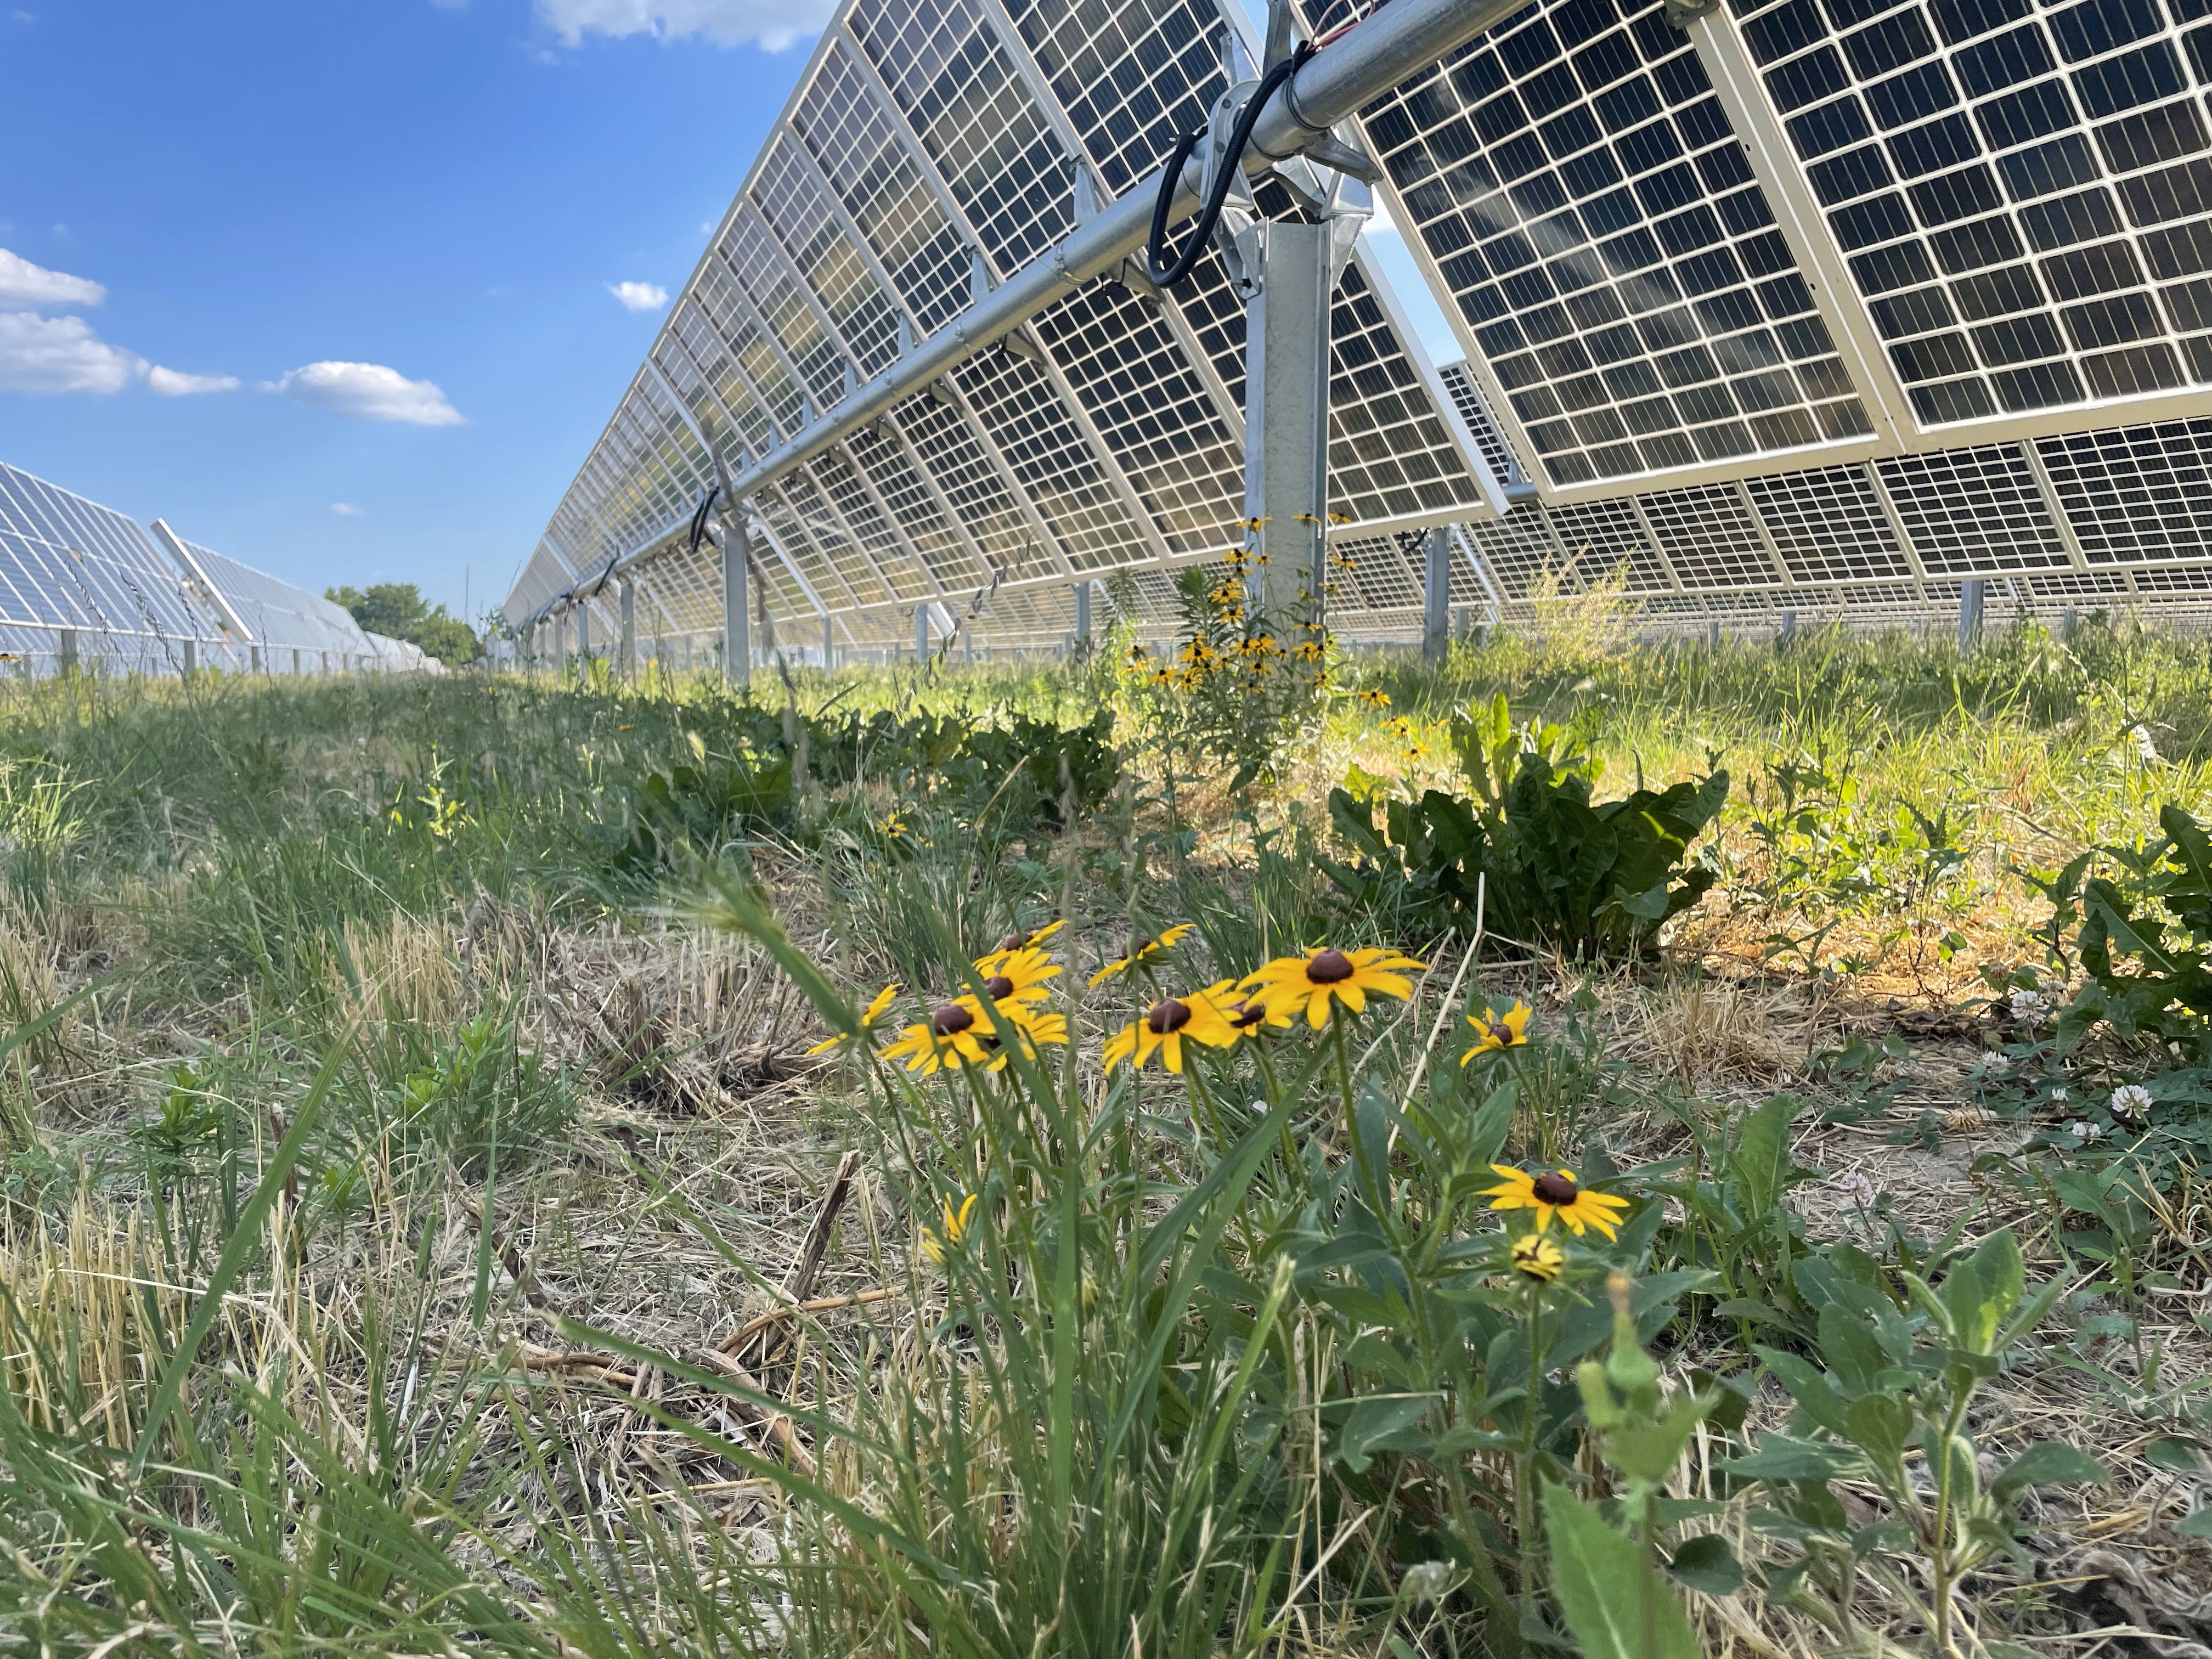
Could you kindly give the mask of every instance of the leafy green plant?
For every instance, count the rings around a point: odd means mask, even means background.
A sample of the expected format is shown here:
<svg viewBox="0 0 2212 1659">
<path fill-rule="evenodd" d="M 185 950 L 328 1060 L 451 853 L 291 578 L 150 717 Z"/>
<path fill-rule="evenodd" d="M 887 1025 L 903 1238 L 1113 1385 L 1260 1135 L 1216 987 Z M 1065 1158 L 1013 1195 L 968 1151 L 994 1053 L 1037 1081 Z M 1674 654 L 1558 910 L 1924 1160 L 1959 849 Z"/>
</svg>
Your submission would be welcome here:
<svg viewBox="0 0 2212 1659">
<path fill-rule="evenodd" d="M 2055 1279 L 2029 1293 L 2016 1240 L 2007 1228 L 1952 1262 L 1938 1285 L 1908 1270 L 1898 1273 L 1904 1297 L 1893 1297 L 1878 1267 L 1849 1246 L 1834 1248 L 1817 1283 L 1817 1364 L 1788 1350 L 1762 1346 L 1758 1352 L 1796 1403 L 1787 1432 L 1762 1434 L 1756 1450 L 1725 1465 L 1737 1479 L 1765 1482 L 1774 1507 L 1753 1513 L 1755 1526 L 1801 1547 L 1800 1560 L 1770 1575 L 1768 1594 L 1814 1612 L 1841 1641 L 1857 1639 L 1852 1607 L 1861 1575 L 1872 1575 L 1920 1615 L 1938 1654 L 1960 1652 L 1954 1603 L 1960 1579 L 1993 1555 L 2018 1550 L 2017 1499 L 2034 1486 L 2102 1480 L 2106 1472 L 2092 1458 L 2059 1442 L 2032 1444 L 1988 1478 L 1968 1425 L 1974 1399 L 2063 1294 L 2065 1281 Z M 1854 1522 L 1837 1488 L 1847 1481 L 1871 1484 L 1882 1501 L 1875 1518 Z M 1887 1564 L 1893 1553 L 1909 1553 L 1923 1561 L 1926 1595 Z"/>
<path fill-rule="evenodd" d="M 1724 770 L 1659 791 L 1639 789 L 1619 801 L 1592 802 L 1592 768 L 1580 757 L 1554 757 L 1543 734 L 1510 748 L 1492 740 L 1504 714 L 1502 700 L 1461 750 L 1481 793 L 1471 799 L 1427 790 L 1418 801 L 1388 799 L 1383 828 L 1377 831 L 1371 805 L 1339 787 L 1328 798 L 1331 823 L 1358 856 L 1351 865 L 1328 864 L 1330 876 L 1352 902 L 1412 931 L 1474 930 L 1479 910 L 1486 933 L 1504 938 L 1543 942 L 1583 961 L 1645 951 L 1662 925 L 1695 902 L 1715 882 L 1711 869 L 1686 864 L 1690 842 L 1717 819 L 1729 789 Z"/>
<path fill-rule="evenodd" d="M 409 1072 L 397 1087 L 392 1121 L 401 1149 L 434 1146 L 467 1178 L 481 1178 L 495 1160 L 503 1171 L 518 1168 L 568 1127 L 578 1107 L 565 1079 L 535 1053 L 520 1048 L 511 1016 L 489 1012 L 464 1023 L 425 1064 Z"/>
<path fill-rule="evenodd" d="M 1734 1118 L 1711 1123 L 1693 1103 L 1675 1103 L 1675 1114 L 1692 1134 L 1692 1167 L 1685 1176 L 1656 1182 L 1656 1188 L 1680 1202 L 1685 1224 L 1674 1239 L 1686 1263 L 1712 1271 L 1723 1294 L 1713 1310 L 1747 1330 L 1759 1327 L 1802 1329 L 1807 1311 L 1795 1270 L 1809 1254 L 1803 1221 L 1786 1200 L 1790 1188 L 1813 1176 L 1791 1157 L 1793 1126 L 1803 1103 L 1783 1093 Z"/>
</svg>

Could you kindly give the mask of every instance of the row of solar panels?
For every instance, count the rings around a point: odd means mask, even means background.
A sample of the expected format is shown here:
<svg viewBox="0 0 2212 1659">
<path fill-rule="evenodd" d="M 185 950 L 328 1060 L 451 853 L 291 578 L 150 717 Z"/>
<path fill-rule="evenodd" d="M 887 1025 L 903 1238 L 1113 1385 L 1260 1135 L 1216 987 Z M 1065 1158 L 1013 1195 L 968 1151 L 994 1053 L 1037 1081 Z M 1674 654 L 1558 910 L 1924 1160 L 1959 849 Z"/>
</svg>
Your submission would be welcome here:
<svg viewBox="0 0 2212 1659">
<path fill-rule="evenodd" d="M 89 672 L 177 674 L 207 668 L 276 674 L 435 670 L 441 666 L 410 643 L 362 630 L 343 608 L 182 538 L 157 519 L 150 532 L 125 515 L 0 462 L 0 653 L 17 672 L 51 673 L 70 662 Z"/>
<path fill-rule="evenodd" d="M 1358 134 L 1389 174 L 1382 189 L 1468 360 L 1433 370 L 1363 250 L 1334 307 L 1330 496 L 1361 575 L 1334 597 L 1340 632 L 1405 631 L 1414 563 L 1395 538 L 1420 525 L 1458 522 L 1469 596 L 1511 607 L 1545 572 L 1622 569 L 1656 615 L 1861 608 L 1899 616 L 1944 610 L 1962 578 L 2005 578 L 2026 603 L 2195 605 L 2212 559 L 2205 434 L 2212 403 L 2212 30 L 2207 0 L 1732 0 L 1725 11 L 1648 0 L 1540 0 L 1363 111 Z M 671 544 L 713 477 L 708 441 L 733 465 L 764 456 L 1072 229 L 1084 204 L 1127 191 L 1212 105 L 1243 20 L 1215 0 L 847 0 L 623 400 L 525 566 L 510 616 L 584 594 L 610 637 L 612 562 Z M 770 554 L 760 573 L 787 635 L 863 648 L 911 639 L 916 605 L 956 612 L 995 582 L 980 631 L 1012 643 L 1065 635 L 1073 579 L 1128 568 L 1145 623 L 1172 618 L 1170 572 L 1227 546 L 1242 512 L 1243 312 L 1211 256 L 1187 287 L 1163 296 L 1127 270 L 1083 287 L 1006 339 L 753 497 Z M 676 551 L 640 576 L 641 635 L 705 638 L 720 626 L 713 557 Z M 1480 484 L 1524 471 L 1540 501 L 1500 517 Z M 1355 21 L 1371 0 L 1307 7 L 1316 34 Z M 1305 210 L 1272 179 L 1260 205 L 1276 217 Z"/>
</svg>

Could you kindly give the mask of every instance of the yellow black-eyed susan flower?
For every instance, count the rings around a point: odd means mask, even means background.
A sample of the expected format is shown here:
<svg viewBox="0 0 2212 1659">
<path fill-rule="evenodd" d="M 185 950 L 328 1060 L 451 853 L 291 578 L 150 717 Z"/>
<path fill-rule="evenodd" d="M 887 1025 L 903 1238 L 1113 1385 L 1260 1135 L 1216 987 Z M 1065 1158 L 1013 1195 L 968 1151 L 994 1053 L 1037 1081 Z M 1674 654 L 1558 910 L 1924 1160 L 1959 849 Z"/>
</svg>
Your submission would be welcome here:
<svg viewBox="0 0 2212 1659">
<path fill-rule="evenodd" d="M 976 969 L 987 975 L 983 988 L 994 1002 L 1002 1005 L 1018 1002 L 1029 1003 L 1043 1001 L 1049 994 L 1046 981 L 1064 971 L 1045 951 L 1035 947 L 998 951 L 976 962 Z"/>
<path fill-rule="evenodd" d="M 1329 946 L 1305 956 L 1279 957 L 1245 977 L 1240 983 L 1246 988 L 1257 988 L 1270 1010 L 1294 1015 L 1303 1008 L 1312 1028 L 1318 1030 L 1327 1024 L 1333 1002 L 1341 1002 L 1351 1013 L 1362 1012 L 1369 992 L 1404 999 L 1411 995 L 1411 981 L 1395 970 L 1402 968 L 1422 969 L 1426 965 L 1382 946 L 1346 951 Z"/>
<path fill-rule="evenodd" d="M 1516 1001 L 1502 1017 L 1486 1005 L 1482 1016 L 1468 1015 L 1468 1022 L 1476 1030 L 1478 1042 L 1463 1054 L 1461 1063 L 1464 1066 L 1479 1054 L 1526 1045 L 1528 1040 L 1526 1033 L 1532 1011 L 1525 1002 Z"/>
<path fill-rule="evenodd" d="M 1209 985 L 1196 995 L 1209 1004 L 1218 1014 L 1229 1034 L 1224 1047 L 1246 1037 L 1256 1037 L 1264 1028 L 1288 1029 L 1294 1022 L 1289 1012 L 1271 1008 L 1262 997 L 1241 995 L 1233 980 L 1222 979 Z"/>
<path fill-rule="evenodd" d="M 1370 687 L 1363 689 L 1356 694 L 1358 700 L 1376 708 L 1387 708 L 1392 703 L 1389 694 L 1377 688 Z"/>
<path fill-rule="evenodd" d="M 1127 949 L 1122 956 L 1103 964 L 1089 981 L 1091 986 L 1095 987 L 1127 969 L 1137 963 L 1151 960 L 1173 947 L 1194 929 L 1194 923 L 1176 923 L 1165 929 L 1157 937 L 1140 935 L 1133 938 Z"/>
<path fill-rule="evenodd" d="M 836 1034 L 810 1048 L 806 1052 L 810 1056 L 825 1053 L 842 1046 L 858 1046 L 866 1042 L 882 1020 L 900 988 L 896 982 L 883 988 L 870 1002 L 860 1016 L 860 1030 L 855 1035 Z"/>
<path fill-rule="evenodd" d="M 969 1000 L 944 1004 L 935 1009 L 928 1021 L 908 1026 L 883 1052 L 884 1059 L 904 1062 L 907 1072 L 927 1076 L 945 1068 L 986 1067 L 993 1064 L 995 1046 L 986 1048 L 985 1040 L 994 1036 L 994 1027 L 988 1015 Z"/>
<path fill-rule="evenodd" d="M 942 1230 L 921 1229 L 921 1247 L 925 1255 L 936 1266 L 942 1267 L 949 1255 L 962 1246 L 970 1231 L 977 1202 L 976 1194 L 966 1194 L 957 1210 L 949 1198 L 943 1201 Z"/>
<path fill-rule="evenodd" d="M 1510 1266 L 1516 1273 L 1540 1284 L 1550 1284 L 1559 1279 L 1565 1263 L 1562 1251 L 1540 1231 L 1523 1235 L 1513 1242 L 1510 1252 Z"/>
<path fill-rule="evenodd" d="M 1167 1070 L 1179 1074 L 1183 1069 L 1183 1043 L 1194 1041 L 1214 1047 L 1227 1047 L 1237 1039 L 1217 1007 L 1202 994 L 1182 998 L 1164 998 L 1153 1005 L 1141 1018 L 1130 1024 L 1107 1042 L 1103 1057 L 1108 1072 L 1126 1060 L 1139 1068 L 1157 1052 Z"/>
<path fill-rule="evenodd" d="M 1481 1195 L 1492 1198 L 1492 1211 L 1534 1210 L 1537 1218 L 1536 1233 L 1547 1231 L 1554 1215 L 1579 1237 L 1589 1228 L 1595 1228 L 1610 1240 L 1617 1237 L 1619 1220 L 1628 1206 L 1626 1199 L 1581 1188 L 1573 1172 L 1563 1169 L 1533 1176 L 1515 1167 L 1492 1164 L 1492 1170 L 1504 1178 L 1498 1185 L 1482 1190 Z"/>
</svg>

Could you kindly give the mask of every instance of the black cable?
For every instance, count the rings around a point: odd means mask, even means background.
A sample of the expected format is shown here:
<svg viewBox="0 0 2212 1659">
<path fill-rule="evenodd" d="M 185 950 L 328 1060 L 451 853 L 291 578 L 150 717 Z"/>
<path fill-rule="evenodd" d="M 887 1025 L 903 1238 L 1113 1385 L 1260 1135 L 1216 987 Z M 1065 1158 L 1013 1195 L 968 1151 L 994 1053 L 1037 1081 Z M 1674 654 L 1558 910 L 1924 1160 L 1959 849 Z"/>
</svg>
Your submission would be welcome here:
<svg viewBox="0 0 2212 1659">
<path fill-rule="evenodd" d="M 706 493 L 691 520 L 687 550 L 687 553 L 696 553 L 702 539 L 708 514 L 720 493 L 720 486 L 717 483 Z"/>
<path fill-rule="evenodd" d="M 1155 287 L 1165 289 L 1181 283 L 1188 276 L 1210 243 L 1254 126 L 1273 94 L 1311 57 L 1315 49 L 1310 42 L 1300 42 L 1291 56 L 1270 69 L 1239 112 L 1191 237 L 1182 254 L 1165 265 L 1167 222 L 1187 161 L 1204 134 L 1204 129 L 1179 136 L 1164 173 L 1155 205 L 1146 252 L 1146 276 Z"/>
</svg>

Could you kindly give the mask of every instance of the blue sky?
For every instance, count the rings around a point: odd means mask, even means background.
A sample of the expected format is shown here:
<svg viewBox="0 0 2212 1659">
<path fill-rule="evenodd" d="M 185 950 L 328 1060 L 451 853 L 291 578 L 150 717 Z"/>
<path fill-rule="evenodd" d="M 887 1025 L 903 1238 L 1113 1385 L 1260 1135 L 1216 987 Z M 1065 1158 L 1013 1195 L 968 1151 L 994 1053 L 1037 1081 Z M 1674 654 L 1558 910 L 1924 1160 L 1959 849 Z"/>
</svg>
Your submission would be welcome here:
<svg viewBox="0 0 2212 1659">
<path fill-rule="evenodd" d="M 650 343 L 660 313 L 627 308 L 611 286 L 680 287 L 802 69 L 823 0 L 0 0 L 0 460 L 307 586 L 408 580 L 457 610 L 496 604 Z M 1379 247 L 1433 349 L 1455 356 L 1395 237 Z"/>
</svg>

